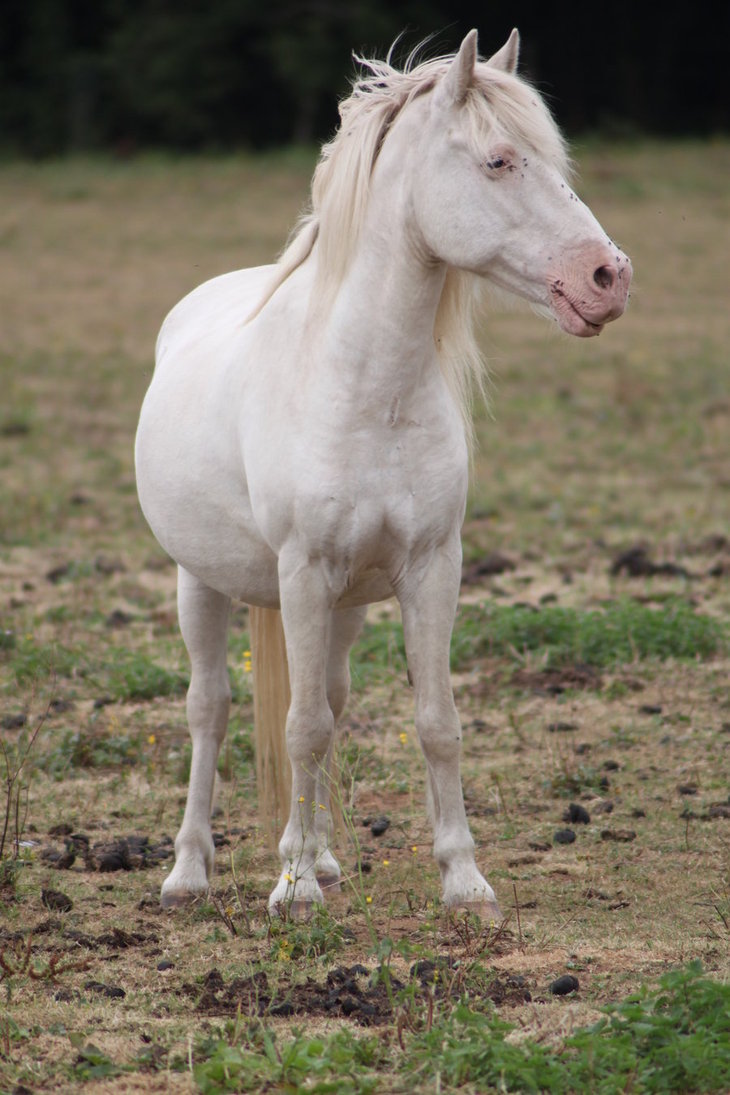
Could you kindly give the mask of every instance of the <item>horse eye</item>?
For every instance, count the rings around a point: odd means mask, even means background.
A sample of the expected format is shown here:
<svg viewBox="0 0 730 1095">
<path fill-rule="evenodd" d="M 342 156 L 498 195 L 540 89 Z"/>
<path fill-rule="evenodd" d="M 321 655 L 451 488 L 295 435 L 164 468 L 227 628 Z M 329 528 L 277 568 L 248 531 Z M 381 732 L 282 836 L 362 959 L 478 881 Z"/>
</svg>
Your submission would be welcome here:
<svg viewBox="0 0 730 1095">
<path fill-rule="evenodd" d="M 486 167 L 491 170 L 499 169 L 505 166 L 505 160 L 501 157 L 497 157 L 492 160 L 486 161 Z"/>
</svg>

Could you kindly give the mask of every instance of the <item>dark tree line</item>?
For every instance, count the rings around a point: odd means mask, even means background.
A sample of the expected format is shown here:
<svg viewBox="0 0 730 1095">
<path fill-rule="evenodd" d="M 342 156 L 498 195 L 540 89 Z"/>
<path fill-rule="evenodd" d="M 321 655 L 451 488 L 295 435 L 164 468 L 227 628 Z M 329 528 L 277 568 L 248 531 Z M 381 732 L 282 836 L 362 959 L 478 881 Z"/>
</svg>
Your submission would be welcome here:
<svg viewBox="0 0 730 1095">
<path fill-rule="evenodd" d="M 479 28 L 483 53 L 498 47 L 515 23 L 523 34 L 523 69 L 548 93 L 562 125 L 571 133 L 592 130 L 698 136 L 730 131 L 730 95 L 726 87 L 730 54 L 730 4 L 709 18 L 705 4 L 558 4 L 546 2 L 478 3 L 441 0 L 204 0 L 2 0 L 0 27 L 0 150 L 44 156 L 81 148 L 132 150 L 148 147 L 183 149 L 257 147 L 324 138 L 336 123 L 336 101 L 353 73 L 351 50 L 381 55 L 404 29 L 403 53 L 429 33 L 438 32 L 433 50 L 452 50 L 471 25 Z"/>
</svg>

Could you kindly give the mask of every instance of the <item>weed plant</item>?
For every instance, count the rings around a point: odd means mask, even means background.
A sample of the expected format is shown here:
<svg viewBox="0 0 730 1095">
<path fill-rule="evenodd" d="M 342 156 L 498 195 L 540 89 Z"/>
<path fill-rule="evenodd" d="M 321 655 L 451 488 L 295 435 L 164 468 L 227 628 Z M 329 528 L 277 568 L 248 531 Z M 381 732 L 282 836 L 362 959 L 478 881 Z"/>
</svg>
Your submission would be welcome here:
<svg viewBox="0 0 730 1095">
<path fill-rule="evenodd" d="M 509 1037 L 515 1029 L 493 1012 L 475 1012 L 464 1002 L 436 1017 L 430 1028 L 410 1036 L 401 1049 L 392 1032 L 381 1038 L 341 1031 L 324 1038 L 295 1037 L 280 1045 L 271 1032 L 257 1025 L 244 1032 L 239 1023 L 229 1025 L 226 1038 L 199 1042 L 195 1052 L 194 1077 L 202 1093 L 290 1088 L 319 1093 L 339 1091 L 361 1095 L 378 1089 L 377 1069 L 388 1069 L 396 1078 L 390 1091 L 411 1091 L 416 1084 L 423 1090 L 462 1090 L 485 1092 L 547 1092 L 557 1095 L 591 1092 L 597 1095 L 618 1095 L 629 1090 L 640 1095 L 663 1095 L 726 1091 L 730 1082 L 730 987 L 704 977 L 700 964 L 696 962 L 662 976 L 657 990 L 645 989 L 608 1008 L 598 1022 L 573 1034 L 558 1048 Z"/>
</svg>

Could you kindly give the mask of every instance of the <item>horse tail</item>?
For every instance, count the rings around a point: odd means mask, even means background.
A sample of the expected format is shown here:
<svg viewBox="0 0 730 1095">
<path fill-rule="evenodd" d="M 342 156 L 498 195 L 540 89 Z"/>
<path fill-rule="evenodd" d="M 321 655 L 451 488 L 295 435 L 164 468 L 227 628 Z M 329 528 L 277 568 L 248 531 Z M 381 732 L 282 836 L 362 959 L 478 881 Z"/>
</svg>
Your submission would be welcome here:
<svg viewBox="0 0 730 1095">
<path fill-rule="evenodd" d="M 291 777 L 286 744 L 286 719 L 290 703 L 290 687 L 284 634 L 280 610 L 249 607 L 249 626 L 253 674 L 254 736 L 259 809 L 265 835 L 270 845 L 275 846 L 277 836 L 289 815 L 291 787 Z"/>
</svg>

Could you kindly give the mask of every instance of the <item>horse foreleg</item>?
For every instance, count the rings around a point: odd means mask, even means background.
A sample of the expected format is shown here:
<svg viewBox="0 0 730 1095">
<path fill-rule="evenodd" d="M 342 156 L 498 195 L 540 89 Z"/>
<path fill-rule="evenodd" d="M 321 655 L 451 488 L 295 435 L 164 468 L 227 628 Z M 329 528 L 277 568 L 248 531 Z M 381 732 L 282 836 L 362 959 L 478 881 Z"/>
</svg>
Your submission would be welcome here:
<svg viewBox="0 0 730 1095">
<path fill-rule="evenodd" d="M 434 828 L 434 854 L 441 873 L 443 900 L 449 906 L 468 907 L 486 918 L 495 919 L 501 917 L 494 892 L 476 867 L 473 841 L 466 817 L 460 775 L 461 727 L 453 698 L 449 670 L 450 639 L 458 598 L 461 568 L 461 548 L 455 543 L 447 550 L 433 554 L 426 564 L 414 568 L 399 581 L 398 595 L 401 605 L 408 663 L 415 694 L 415 723 L 428 771 L 431 815 Z"/>
<path fill-rule="evenodd" d="M 362 628 L 367 610 L 365 606 L 352 609 L 337 610 L 332 613 L 329 632 L 326 685 L 327 698 L 336 726 L 345 707 L 349 693 L 350 683 L 349 653 Z M 335 735 L 333 734 L 324 764 L 317 772 L 316 805 L 314 820 L 318 841 L 318 854 L 316 866 L 316 876 L 321 887 L 326 890 L 338 889 L 341 872 L 339 865 L 330 848 L 332 824 L 331 803 L 333 778 L 337 782 L 337 774 L 332 774 L 332 759 Z"/>
<path fill-rule="evenodd" d="M 318 801 L 318 795 L 328 794 L 325 770 L 333 739 L 335 719 L 327 694 L 327 669 L 333 595 L 323 569 L 281 555 L 279 565 L 280 595 L 289 669 L 291 700 L 286 726 L 286 741 L 292 772 L 290 815 L 279 845 L 282 868 L 279 880 L 269 898 L 269 908 L 274 914 L 284 908 L 299 917 L 308 915 L 314 903 L 322 903 L 323 897 L 317 878 L 320 857 L 320 835 L 326 822 L 316 816 L 326 811 L 326 803 Z M 334 869 L 339 870 L 333 858 Z"/>
<path fill-rule="evenodd" d="M 207 891 L 213 868 L 214 852 L 210 818 L 218 753 L 226 732 L 231 696 L 226 664 L 226 639 L 230 599 L 211 589 L 180 567 L 178 577 L 178 605 L 180 628 L 191 660 L 191 678 L 187 698 L 187 714 L 192 743 L 192 761 L 186 806 L 183 821 L 175 842 L 176 863 L 162 887 L 161 902 L 164 908 L 182 904 Z"/>
</svg>

